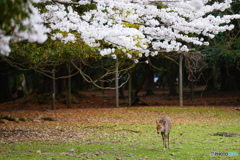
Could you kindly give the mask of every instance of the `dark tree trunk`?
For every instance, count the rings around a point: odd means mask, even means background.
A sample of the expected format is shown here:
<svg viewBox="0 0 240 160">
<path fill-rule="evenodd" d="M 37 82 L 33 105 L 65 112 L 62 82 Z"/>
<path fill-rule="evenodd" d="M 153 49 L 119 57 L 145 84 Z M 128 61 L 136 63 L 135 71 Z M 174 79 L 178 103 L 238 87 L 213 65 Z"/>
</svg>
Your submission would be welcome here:
<svg viewBox="0 0 240 160">
<path fill-rule="evenodd" d="M 56 108 L 56 85 L 55 74 L 56 76 L 55 72 L 55 68 L 54 66 L 52 73 L 53 78 L 52 81 L 53 84 L 51 85 L 53 86 L 52 95 L 53 96 L 52 99 L 52 110 L 55 110 Z"/>
<path fill-rule="evenodd" d="M 67 79 L 58 79 L 56 82 L 56 93 L 59 94 L 66 93 L 67 91 Z"/>
<path fill-rule="evenodd" d="M 138 64 L 134 69 L 133 73 L 131 74 L 132 78 L 131 77 L 132 90 L 132 94 L 133 92 L 131 99 L 132 100 L 131 105 L 137 105 L 139 100 L 138 93 L 139 95 L 139 92 L 143 89 L 144 81 L 145 83 L 144 68 L 143 70 L 142 64 Z"/>
<path fill-rule="evenodd" d="M 67 85 L 68 87 L 67 102 L 67 108 L 71 108 L 71 77 L 68 77 L 67 83 L 69 84 Z M 71 73 L 71 66 L 69 62 L 67 65 L 68 71 L 69 76 Z"/>
<path fill-rule="evenodd" d="M 37 81 L 35 82 L 36 88 L 36 92 L 40 94 L 44 93 L 48 93 L 52 92 L 52 82 L 51 78 L 47 77 L 43 75 L 41 75 L 36 79 L 38 79 L 38 83 Z"/>
<path fill-rule="evenodd" d="M 178 71 L 175 64 L 173 62 L 169 62 L 167 76 L 169 91 L 169 96 L 175 96 L 177 95 L 176 86 L 176 80 Z"/>
<path fill-rule="evenodd" d="M 206 80 L 206 86 L 205 90 L 210 91 L 216 90 L 214 78 L 214 72 L 212 68 L 208 68 L 207 70 L 206 68 L 206 78 L 207 82 Z"/>
<path fill-rule="evenodd" d="M 0 89 L 1 87 L 0 94 L 0 102 L 5 102 L 12 99 L 11 92 L 10 93 L 9 81 L 10 83 L 9 78 L 9 74 L 7 73 L 3 74 L 5 73 L 1 73 L 0 76 Z"/>
<path fill-rule="evenodd" d="M 221 89 L 223 91 L 237 91 L 239 90 L 239 86 L 240 80 L 239 82 L 240 77 L 239 79 L 240 75 L 239 77 L 240 71 L 235 67 L 228 67 L 230 68 L 225 67 L 221 67 L 221 76 L 222 74 Z"/>
<path fill-rule="evenodd" d="M 62 79 L 58 79 L 56 82 L 56 93 L 59 94 L 66 93 L 67 91 L 67 79 L 65 78 L 60 78 Z M 68 74 L 67 68 L 65 64 L 60 66 L 59 66 L 57 70 L 56 71 L 56 78 L 64 76 L 67 76 Z"/>
<path fill-rule="evenodd" d="M 153 91 L 155 89 L 154 76 L 154 72 L 150 67 L 150 66 L 146 64 L 145 66 L 144 64 L 145 68 L 145 82 L 144 87 L 146 91 L 146 95 L 150 95 L 154 94 Z"/>
</svg>

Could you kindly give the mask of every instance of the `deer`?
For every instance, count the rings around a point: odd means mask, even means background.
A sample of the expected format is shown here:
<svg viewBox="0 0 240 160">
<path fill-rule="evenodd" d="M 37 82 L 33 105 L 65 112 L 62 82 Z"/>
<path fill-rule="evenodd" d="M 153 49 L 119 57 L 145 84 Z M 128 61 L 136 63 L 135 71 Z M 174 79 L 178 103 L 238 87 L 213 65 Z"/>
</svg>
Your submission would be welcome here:
<svg viewBox="0 0 240 160">
<path fill-rule="evenodd" d="M 156 119 L 156 123 L 157 125 L 156 130 L 157 128 L 157 134 L 160 134 L 160 132 L 162 137 L 163 143 L 163 148 L 164 152 L 166 147 L 167 148 L 169 149 L 169 135 L 172 127 L 172 123 L 171 120 L 169 116 L 166 116 L 161 119 Z M 167 144 L 167 140 L 168 142 L 168 147 Z"/>
</svg>

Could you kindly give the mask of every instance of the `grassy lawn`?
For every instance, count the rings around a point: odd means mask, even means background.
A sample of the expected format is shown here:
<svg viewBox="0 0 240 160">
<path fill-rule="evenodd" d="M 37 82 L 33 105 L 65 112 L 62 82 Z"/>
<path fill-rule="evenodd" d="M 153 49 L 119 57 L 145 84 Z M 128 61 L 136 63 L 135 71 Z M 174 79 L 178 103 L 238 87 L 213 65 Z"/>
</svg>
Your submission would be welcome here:
<svg viewBox="0 0 240 160">
<path fill-rule="evenodd" d="M 240 156 L 210 156 L 210 152 L 235 152 L 240 154 L 240 136 L 230 137 L 211 135 L 218 132 L 227 132 L 240 133 L 240 123 L 239 112 L 235 111 L 233 107 L 188 107 L 184 108 L 174 107 L 127 107 L 125 108 L 80 109 L 48 111 L 43 112 L 39 111 L 3 112 L 0 113 L 6 115 L 13 117 L 26 117 L 27 122 L 11 122 L 0 124 L 1 141 L 0 150 L 0 159 L 25 159 L 44 159 L 48 160 L 83 159 L 99 159 L 126 160 L 130 159 L 137 160 L 145 160 L 188 159 L 205 159 L 240 159 Z M 162 145 L 161 135 L 157 135 L 155 127 L 155 118 L 159 118 L 165 115 L 170 116 L 173 120 L 173 127 L 170 136 L 170 148 L 163 152 Z M 35 121 L 38 116 L 52 117 L 58 121 Z"/>
</svg>

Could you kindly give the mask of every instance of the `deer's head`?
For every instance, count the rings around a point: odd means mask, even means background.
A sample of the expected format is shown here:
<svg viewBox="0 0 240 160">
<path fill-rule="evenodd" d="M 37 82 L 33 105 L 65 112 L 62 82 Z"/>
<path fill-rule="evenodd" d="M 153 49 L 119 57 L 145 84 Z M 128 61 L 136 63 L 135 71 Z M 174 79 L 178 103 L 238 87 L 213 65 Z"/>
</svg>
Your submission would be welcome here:
<svg viewBox="0 0 240 160">
<path fill-rule="evenodd" d="M 156 119 L 156 124 L 157 124 L 156 128 L 157 130 L 157 134 L 159 134 L 164 131 L 164 129 L 163 122 L 160 120 Z"/>
</svg>

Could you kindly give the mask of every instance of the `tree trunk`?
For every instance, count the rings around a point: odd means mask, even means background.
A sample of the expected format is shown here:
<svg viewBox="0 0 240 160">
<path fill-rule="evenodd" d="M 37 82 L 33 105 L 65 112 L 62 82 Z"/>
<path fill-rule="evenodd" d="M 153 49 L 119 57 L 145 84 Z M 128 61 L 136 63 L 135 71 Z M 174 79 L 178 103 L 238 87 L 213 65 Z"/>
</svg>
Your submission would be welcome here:
<svg viewBox="0 0 240 160">
<path fill-rule="evenodd" d="M 208 78 L 206 83 L 207 83 L 205 90 L 209 91 L 214 90 L 216 89 L 214 83 L 213 72 L 212 68 L 208 68 L 206 71 L 206 75 L 210 78 Z"/>
<path fill-rule="evenodd" d="M 67 108 L 71 108 L 71 78 L 69 75 L 68 80 L 68 87 L 67 102 Z M 68 75 L 72 74 L 71 73 L 71 67 L 69 62 L 67 65 L 68 71 Z"/>
<path fill-rule="evenodd" d="M 124 100 L 125 99 L 124 92 L 124 87 L 120 87 L 122 88 L 119 88 L 119 98 Z M 121 81 L 123 81 L 120 77 L 119 81 L 119 85 L 120 84 L 124 83 Z"/>
<path fill-rule="evenodd" d="M 115 78 L 116 78 L 115 82 L 116 92 L 116 107 L 119 107 L 119 82 L 118 77 L 119 79 L 118 66 L 118 58 L 116 58 L 115 74 Z"/>
<path fill-rule="evenodd" d="M 183 78 L 182 73 L 183 75 L 182 68 L 182 64 L 183 58 L 182 53 L 180 53 L 179 62 L 179 106 L 182 107 L 183 105 Z"/>
<path fill-rule="evenodd" d="M 130 72 L 130 76 L 128 84 L 128 94 L 129 106 L 131 106 L 132 102 L 132 75 Z"/>
<path fill-rule="evenodd" d="M 11 77 L 9 73 L 0 73 L 0 89 L 1 87 L 0 94 L 0 102 L 5 102 L 11 100 L 12 100 L 11 88 L 10 87 L 11 81 L 10 79 Z"/>
<path fill-rule="evenodd" d="M 194 105 L 194 82 L 192 80 L 190 83 L 190 92 L 191 104 Z"/>
<path fill-rule="evenodd" d="M 235 67 L 231 67 L 227 68 L 225 67 L 221 67 L 222 80 L 221 83 L 221 90 L 224 91 L 237 91 L 238 89 L 238 85 L 236 84 L 240 82 L 238 81 L 237 80 L 237 75 L 238 77 L 237 73 L 240 73 Z"/>
<path fill-rule="evenodd" d="M 172 64 L 174 63 L 170 61 L 168 67 L 167 65 L 168 69 L 167 76 L 167 81 L 169 89 L 169 96 L 176 96 L 177 94 L 176 88 L 176 84 L 175 84 L 177 76 L 177 72 L 175 64 Z"/>
<path fill-rule="evenodd" d="M 63 93 L 67 93 L 68 91 L 68 85 L 67 78 L 59 78 L 61 79 L 57 79 L 56 82 L 56 93 L 60 95 Z M 57 66 L 57 68 L 55 68 L 56 76 L 56 77 L 60 77 L 65 76 L 69 74 L 68 71 L 68 67 L 66 67 L 66 64 L 61 65 Z"/>
<path fill-rule="evenodd" d="M 55 74 L 55 65 L 52 72 L 53 79 L 52 80 L 53 84 L 53 88 L 52 97 L 53 95 L 52 104 L 52 110 L 55 110 L 56 108 L 56 85 L 55 81 L 56 83 Z"/>
<path fill-rule="evenodd" d="M 152 95 L 154 94 L 153 91 L 155 89 L 154 76 L 154 72 L 147 63 L 145 66 L 145 82 L 144 86 L 146 91 L 146 95 Z"/>
<path fill-rule="evenodd" d="M 220 78 L 219 64 L 213 64 L 213 67 L 212 68 L 208 68 L 207 71 L 207 75 L 208 73 L 209 78 L 207 82 L 206 90 L 210 91 L 219 90 L 219 78 L 220 80 L 219 76 Z"/>
</svg>

